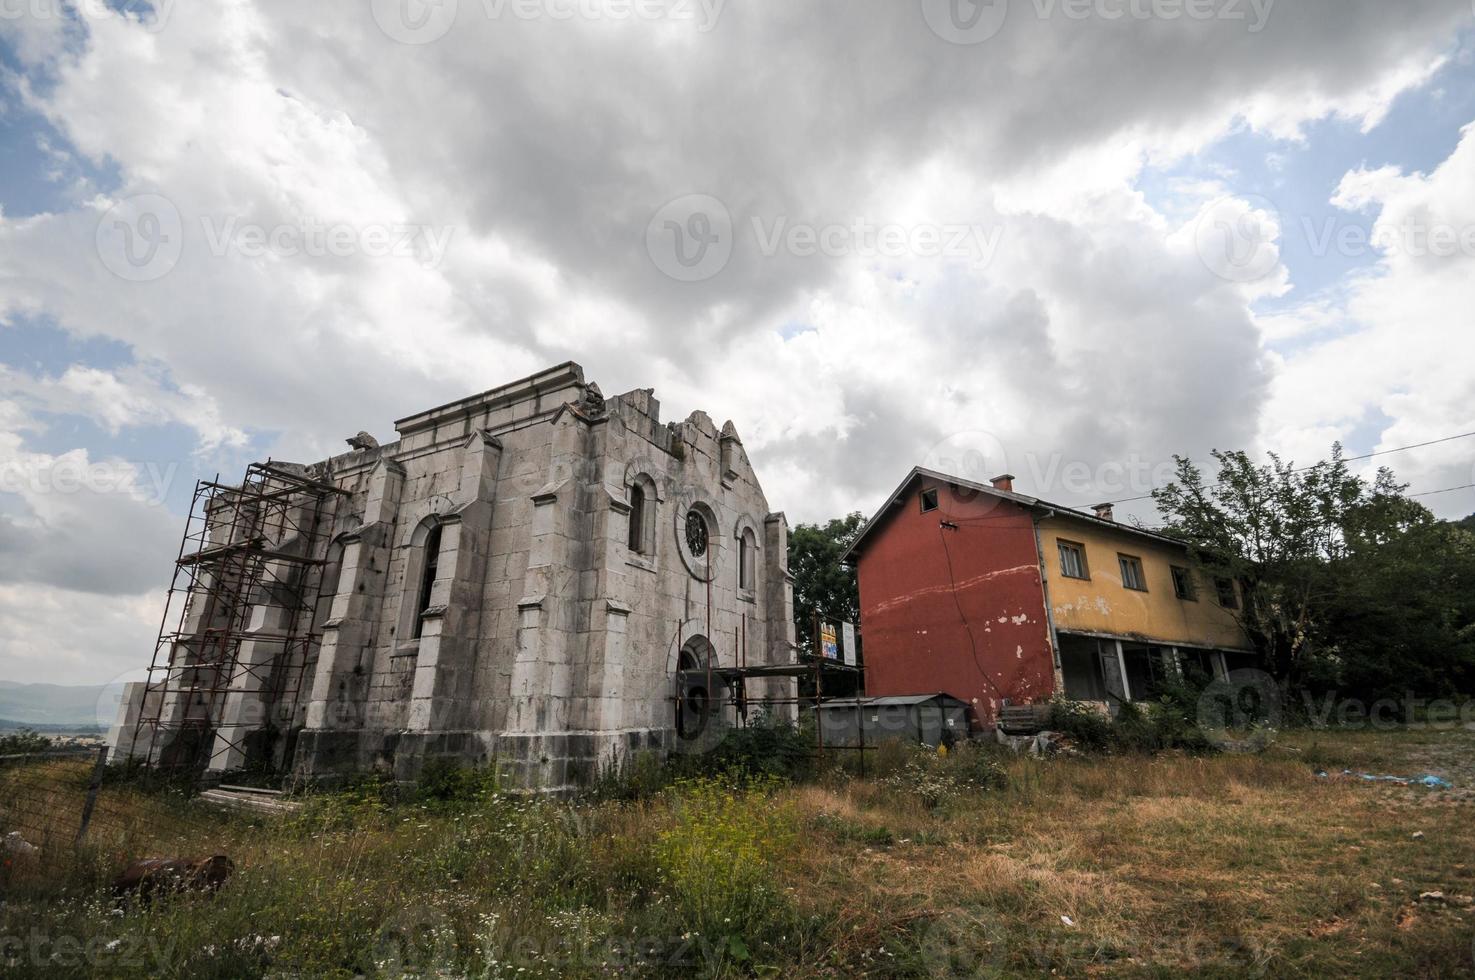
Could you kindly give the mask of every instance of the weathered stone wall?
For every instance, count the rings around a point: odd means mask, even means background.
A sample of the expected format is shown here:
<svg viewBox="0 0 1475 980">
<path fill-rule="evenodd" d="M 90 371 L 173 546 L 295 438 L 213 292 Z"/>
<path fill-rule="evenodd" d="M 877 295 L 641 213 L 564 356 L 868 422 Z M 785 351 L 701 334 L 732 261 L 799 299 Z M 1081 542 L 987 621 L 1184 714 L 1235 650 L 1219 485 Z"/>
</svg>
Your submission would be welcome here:
<svg viewBox="0 0 1475 980">
<path fill-rule="evenodd" d="M 312 467 L 350 492 L 322 546 L 331 589 L 316 617 L 323 636 L 296 722 L 295 768 L 315 778 L 380 767 L 412 780 L 430 758 L 496 763 L 517 784 L 551 790 L 573 787 L 634 749 L 679 749 L 673 699 L 679 651 L 697 635 L 710 641 L 716 666 L 792 661 L 791 590 L 786 565 L 787 528 L 782 515 L 771 512 L 732 423 L 719 430 L 702 411 L 667 426 L 651 391 L 639 390 L 605 400 L 572 363 L 398 422 L 400 441 L 348 453 Z M 702 513 L 711 535 L 706 555 L 696 556 L 685 542 L 685 517 Z M 423 614 L 419 592 L 434 527 L 440 536 L 439 558 Z M 751 583 L 741 581 L 741 540 L 746 534 L 753 550 Z M 766 682 L 749 696 L 792 694 L 784 682 Z M 629 547 L 633 517 L 643 517 L 638 550 Z M 644 506 L 631 511 L 634 486 L 644 490 Z M 222 769 L 240 760 L 220 753 Z M 270 656 L 264 643 L 252 655 Z"/>
</svg>

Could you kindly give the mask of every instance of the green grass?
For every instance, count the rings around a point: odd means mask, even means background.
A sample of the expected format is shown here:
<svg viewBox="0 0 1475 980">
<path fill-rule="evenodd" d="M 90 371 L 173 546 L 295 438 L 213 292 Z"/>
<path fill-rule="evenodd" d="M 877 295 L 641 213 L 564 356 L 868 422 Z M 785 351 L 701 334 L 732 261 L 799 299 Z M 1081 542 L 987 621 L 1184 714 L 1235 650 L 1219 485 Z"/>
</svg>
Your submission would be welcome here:
<svg viewBox="0 0 1475 980">
<path fill-rule="evenodd" d="M 941 760 L 892 747 L 875 754 L 866 780 L 833 768 L 797 785 L 759 774 L 730 779 L 645 780 L 654 789 L 574 803 L 510 798 L 484 779 L 453 779 L 438 799 L 400 800 L 373 784 L 317 797 L 293 818 L 255 819 L 221 814 L 159 788 L 108 785 L 87 847 L 73 853 L 63 818 L 40 859 L 12 855 L 0 876 L 0 971 L 9 976 L 766 976 L 1177 976 L 1470 975 L 1475 916 L 1461 897 L 1475 895 L 1475 801 L 1464 795 L 1475 780 L 1475 732 L 1292 732 L 1255 756 L 1130 755 L 1040 761 L 967 750 Z M 239 872 L 219 894 L 115 907 L 106 882 L 127 859 L 152 854 L 218 853 L 231 855 Z M 0 769 L 0 822 L 37 794 L 58 815 L 77 812 L 86 767 L 67 763 L 20 775 Z M 1445 774 L 1457 784 L 1452 792 L 1317 778 L 1316 768 Z M 1435 889 L 1450 899 L 1441 905 L 1418 899 Z"/>
</svg>

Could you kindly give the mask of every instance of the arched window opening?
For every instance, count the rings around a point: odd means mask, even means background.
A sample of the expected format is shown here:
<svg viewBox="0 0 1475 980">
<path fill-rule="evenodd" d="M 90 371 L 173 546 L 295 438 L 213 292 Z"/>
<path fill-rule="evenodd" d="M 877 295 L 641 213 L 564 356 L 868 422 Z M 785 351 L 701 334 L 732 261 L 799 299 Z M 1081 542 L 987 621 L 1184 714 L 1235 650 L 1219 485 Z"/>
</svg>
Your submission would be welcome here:
<svg viewBox="0 0 1475 980">
<path fill-rule="evenodd" d="M 739 565 L 740 587 L 745 590 L 754 590 L 756 580 L 755 565 L 756 542 L 751 529 L 744 529 L 740 536 L 739 547 Z"/>
<path fill-rule="evenodd" d="M 627 545 L 631 551 L 641 554 L 645 554 L 645 518 L 646 498 L 644 488 L 637 483 L 630 488 L 629 493 L 630 508 Z"/>
<path fill-rule="evenodd" d="M 441 547 L 442 533 L 442 526 L 438 524 L 430 529 L 423 546 L 424 558 L 413 629 L 413 637 L 418 640 L 422 635 L 424 619 L 424 613 L 430 608 L 432 588 L 437 578 Z"/>
</svg>

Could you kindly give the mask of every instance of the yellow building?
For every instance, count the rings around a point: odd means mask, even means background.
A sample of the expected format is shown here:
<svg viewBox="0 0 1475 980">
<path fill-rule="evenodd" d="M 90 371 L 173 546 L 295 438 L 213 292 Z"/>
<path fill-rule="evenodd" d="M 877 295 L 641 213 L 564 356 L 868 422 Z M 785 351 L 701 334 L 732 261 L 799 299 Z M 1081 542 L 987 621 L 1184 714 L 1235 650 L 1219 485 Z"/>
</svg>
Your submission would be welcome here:
<svg viewBox="0 0 1475 980">
<path fill-rule="evenodd" d="M 1110 505 L 1102 505 L 1092 514 L 1045 504 L 1046 512 L 1036 520 L 1046 599 L 1058 657 L 1059 685 L 1069 697 L 1085 700 L 1149 699 L 1162 682 L 1198 673 L 1205 677 L 1225 677 L 1230 669 L 1252 662 L 1253 647 L 1236 619 L 1241 593 L 1231 580 L 1207 580 L 1193 568 L 1185 547 L 1172 539 L 1114 522 Z"/>
</svg>

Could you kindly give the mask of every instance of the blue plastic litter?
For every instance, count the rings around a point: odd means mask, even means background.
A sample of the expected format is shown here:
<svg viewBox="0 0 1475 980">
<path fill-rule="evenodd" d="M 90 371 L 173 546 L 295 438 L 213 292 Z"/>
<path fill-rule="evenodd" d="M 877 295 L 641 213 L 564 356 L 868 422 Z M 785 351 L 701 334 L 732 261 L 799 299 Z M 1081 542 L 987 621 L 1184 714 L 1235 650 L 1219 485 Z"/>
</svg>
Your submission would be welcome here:
<svg viewBox="0 0 1475 980">
<path fill-rule="evenodd" d="M 1430 774 L 1419 777 L 1409 777 L 1363 773 L 1357 773 L 1350 770 L 1344 770 L 1339 774 L 1344 777 L 1353 777 L 1372 782 L 1388 782 L 1404 785 L 1416 784 L 1435 789 L 1447 789 L 1452 788 L 1452 784 L 1443 778 Z M 1318 770 L 1315 775 L 1322 778 L 1328 778 L 1329 774 L 1323 770 Z"/>
</svg>

